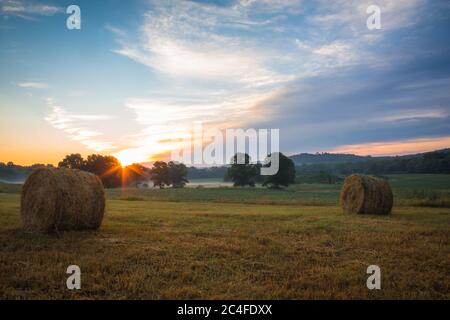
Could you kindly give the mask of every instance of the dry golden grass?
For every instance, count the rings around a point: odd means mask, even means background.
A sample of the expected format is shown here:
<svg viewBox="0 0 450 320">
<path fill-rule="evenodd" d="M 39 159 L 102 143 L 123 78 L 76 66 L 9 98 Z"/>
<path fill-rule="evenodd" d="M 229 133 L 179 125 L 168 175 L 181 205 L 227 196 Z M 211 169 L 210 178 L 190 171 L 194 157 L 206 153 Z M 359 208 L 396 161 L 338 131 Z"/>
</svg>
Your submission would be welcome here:
<svg viewBox="0 0 450 320">
<path fill-rule="evenodd" d="M 139 299 L 269 299 L 343 299 L 416 298 L 450 299 L 450 214 L 447 208 L 423 208 L 395 207 L 391 216 L 366 216 L 344 215 L 337 206 L 317 207 L 312 206 L 254 205 L 184 202 L 137 201 L 109 200 L 103 225 L 97 232 L 66 232 L 61 237 L 24 234 L 20 227 L 19 194 L 0 194 L 0 299 L 57 299 L 120 299 L 124 298 Z M 380 265 L 382 273 L 382 290 L 369 291 L 366 287 L 366 267 L 371 264 Z M 72 264 L 80 265 L 82 275 L 82 289 L 73 291 L 66 289 L 66 267 Z"/>
</svg>

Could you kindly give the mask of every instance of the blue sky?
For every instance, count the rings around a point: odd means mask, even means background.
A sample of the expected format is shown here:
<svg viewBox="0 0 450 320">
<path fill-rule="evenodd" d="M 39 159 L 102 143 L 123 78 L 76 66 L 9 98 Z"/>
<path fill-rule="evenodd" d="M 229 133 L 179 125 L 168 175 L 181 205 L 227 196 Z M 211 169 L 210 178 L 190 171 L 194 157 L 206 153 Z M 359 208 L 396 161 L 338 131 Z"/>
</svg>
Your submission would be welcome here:
<svg viewBox="0 0 450 320">
<path fill-rule="evenodd" d="M 141 161 L 170 149 L 170 140 L 181 136 L 185 129 L 197 121 L 220 128 L 280 128 L 281 151 L 288 153 L 326 151 L 366 154 L 401 154 L 450 147 L 450 48 L 448 32 L 450 28 L 450 2 L 444 1 L 411 0 L 383 1 L 308 1 L 304 0 L 244 1 L 54 1 L 0 0 L 0 113 L 1 161 L 13 160 L 20 163 L 55 162 L 69 152 L 91 153 L 96 152 L 116 154 L 125 151 Z M 76 3 L 81 9 L 81 30 L 66 29 L 66 7 Z M 382 30 L 368 30 L 366 8 L 372 4 L 380 6 Z"/>
</svg>

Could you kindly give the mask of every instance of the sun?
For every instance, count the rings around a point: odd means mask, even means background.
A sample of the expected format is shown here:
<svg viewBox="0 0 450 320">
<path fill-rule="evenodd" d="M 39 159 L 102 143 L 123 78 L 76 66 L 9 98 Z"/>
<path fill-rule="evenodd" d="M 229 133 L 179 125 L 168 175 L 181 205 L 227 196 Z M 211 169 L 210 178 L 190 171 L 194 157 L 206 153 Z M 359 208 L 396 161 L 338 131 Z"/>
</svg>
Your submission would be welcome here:
<svg viewBox="0 0 450 320">
<path fill-rule="evenodd" d="M 130 165 L 134 163 L 141 163 L 147 161 L 148 161 L 149 157 L 148 155 L 144 153 L 141 149 L 136 148 L 134 149 L 126 149 L 113 154 L 120 162 L 123 168 L 124 167 Z"/>
</svg>

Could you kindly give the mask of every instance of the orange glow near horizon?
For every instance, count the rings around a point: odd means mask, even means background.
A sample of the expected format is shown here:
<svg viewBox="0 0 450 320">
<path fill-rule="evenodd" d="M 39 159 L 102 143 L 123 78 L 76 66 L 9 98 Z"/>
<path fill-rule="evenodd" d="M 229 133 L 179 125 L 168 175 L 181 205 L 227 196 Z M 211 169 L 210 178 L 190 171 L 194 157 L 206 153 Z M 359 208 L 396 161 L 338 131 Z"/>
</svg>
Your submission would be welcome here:
<svg viewBox="0 0 450 320">
<path fill-rule="evenodd" d="M 339 146 L 325 151 L 332 153 L 343 153 L 360 155 L 387 156 L 403 155 L 427 152 L 441 149 L 450 148 L 450 136 L 445 137 L 413 139 L 409 140 L 386 141 Z M 34 147 L 27 150 L 22 146 L 20 149 L 16 148 L 9 150 L 5 148 L 2 151 L 0 162 L 6 163 L 10 161 L 19 165 L 30 165 L 38 163 L 58 165 L 56 164 L 63 159 L 66 154 L 75 153 L 80 153 L 77 151 L 57 151 L 53 147 L 51 151 Z M 152 162 L 159 160 L 167 161 L 170 157 L 171 147 L 175 147 L 180 148 L 181 144 L 169 144 L 165 145 L 160 143 L 149 152 L 145 152 L 143 148 L 131 148 L 110 154 L 117 158 L 123 167 L 136 163 Z M 81 153 L 84 158 L 89 154 L 94 152 L 85 151 Z M 106 156 L 107 153 L 100 153 Z"/>
<path fill-rule="evenodd" d="M 331 153 L 342 153 L 359 155 L 364 156 L 370 155 L 373 156 L 386 156 L 403 155 L 420 153 L 443 149 L 450 147 L 450 137 L 441 137 L 437 138 L 426 138 L 410 140 L 386 141 L 382 142 L 348 145 L 341 146 L 328 151 Z"/>
</svg>

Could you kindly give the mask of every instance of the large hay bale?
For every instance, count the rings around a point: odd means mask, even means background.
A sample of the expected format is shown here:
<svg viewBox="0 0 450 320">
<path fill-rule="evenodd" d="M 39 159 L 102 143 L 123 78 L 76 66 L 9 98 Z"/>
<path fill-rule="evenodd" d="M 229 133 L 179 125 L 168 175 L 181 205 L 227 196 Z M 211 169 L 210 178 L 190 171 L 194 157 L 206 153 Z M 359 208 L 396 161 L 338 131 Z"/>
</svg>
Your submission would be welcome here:
<svg viewBox="0 0 450 320">
<path fill-rule="evenodd" d="M 99 228 L 103 219 L 105 204 L 105 195 L 103 186 L 101 180 L 95 175 L 84 171 L 61 168 L 41 168 L 32 172 L 23 186 L 21 198 L 21 215 L 24 229 L 29 232 L 47 233 L 56 232 L 64 230 L 95 230 Z"/>
<path fill-rule="evenodd" d="M 340 203 L 345 213 L 368 214 L 390 214 L 393 204 L 393 194 L 391 188 L 386 180 L 369 176 L 357 174 L 354 174 L 347 177 L 344 182 L 340 197 Z"/>
</svg>

